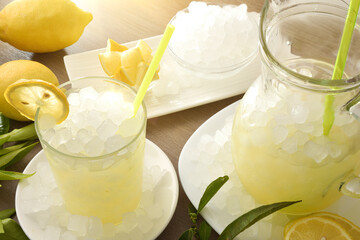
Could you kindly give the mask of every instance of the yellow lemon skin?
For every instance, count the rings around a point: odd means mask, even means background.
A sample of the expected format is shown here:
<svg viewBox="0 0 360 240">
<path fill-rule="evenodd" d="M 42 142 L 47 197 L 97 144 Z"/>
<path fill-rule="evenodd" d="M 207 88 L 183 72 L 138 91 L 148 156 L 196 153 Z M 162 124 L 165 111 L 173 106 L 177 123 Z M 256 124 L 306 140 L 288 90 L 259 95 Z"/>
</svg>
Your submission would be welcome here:
<svg viewBox="0 0 360 240">
<path fill-rule="evenodd" d="M 79 8 L 70 0 L 15 0 L 4 7 L 0 13 L 0 40 L 6 42 L 20 50 L 37 53 L 52 52 L 62 49 L 71 45 L 77 41 L 83 33 L 84 29 L 92 19 L 92 14 L 84 11 Z"/>
<path fill-rule="evenodd" d="M 42 64 L 34 61 L 28 60 L 14 60 L 6 63 L 0 66 L 0 111 L 7 117 L 19 121 L 31 121 L 23 116 L 5 100 L 4 93 L 7 87 L 11 84 L 21 79 L 38 79 L 46 81 L 52 83 L 57 86 L 59 85 L 58 79 L 52 71 L 48 68 Z"/>
</svg>

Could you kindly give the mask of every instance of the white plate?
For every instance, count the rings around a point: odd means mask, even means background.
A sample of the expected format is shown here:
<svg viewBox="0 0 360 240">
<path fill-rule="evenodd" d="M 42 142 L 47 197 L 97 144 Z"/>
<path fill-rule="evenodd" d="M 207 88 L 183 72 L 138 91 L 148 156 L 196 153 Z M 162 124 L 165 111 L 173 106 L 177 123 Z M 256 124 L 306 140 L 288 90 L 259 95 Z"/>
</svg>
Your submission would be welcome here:
<svg viewBox="0 0 360 240">
<path fill-rule="evenodd" d="M 160 79 L 152 83 L 144 101 L 147 107 L 148 113 L 148 118 L 152 118 L 183 110 L 223 99 L 238 95 L 245 92 L 252 82 L 256 79 L 260 72 L 260 58 L 258 54 L 249 64 L 237 72 L 236 76 L 226 77 L 226 79 L 219 79 L 207 80 L 196 78 L 196 81 L 192 81 L 190 86 L 184 86 L 178 87 L 179 84 L 185 84 L 181 80 L 187 77 L 176 77 L 176 71 L 170 72 L 161 67 L 164 61 L 174 61 L 167 49 L 161 61 L 160 72 Z M 98 58 L 98 54 L 105 51 L 105 49 L 99 49 L 91 51 L 64 56 L 65 66 L 70 80 L 86 76 L 106 76 L 102 68 Z M 166 87 L 167 91 L 174 92 L 169 95 L 160 95 L 155 93 L 157 87 L 169 82 L 170 80 L 177 83 L 172 87 Z M 153 50 L 154 53 L 160 41 L 162 35 L 144 39 Z M 127 42 L 122 44 L 128 47 L 134 47 L 138 41 Z M 258 18 L 258 12 L 253 14 Z M 195 82 L 202 82 L 198 86 Z"/>
<path fill-rule="evenodd" d="M 145 151 L 144 168 L 149 169 L 154 166 L 158 166 L 161 172 L 167 174 L 166 183 L 166 187 L 160 187 L 156 188 L 157 194 L 154 199 L 162 199 L 161 205 L 163 210 L 163 216 L 156 221 L 152 228 L 143 239 L 149 240 L 156 239 L 169 223 L 174 213 L 177 203 L 179 190 L 177 176 L 172 164 L 166 155 L 157 145 L 146 139 Z M 19 182 L 16 192 L 16 197 L 15 201 L 18 220 L 24 231 L 31 240 L 41 240 L 42 230 L 38 223 L 32 220 L 26 212 L 30 210 L 31 211 L 29 204 L 24 204 L 24 201 L 21 196 L 25 187 L 28 184 L 26 179 Z M 30 162 L 24 171 L 24 173 L 31 173 L 36 172 L 37 164 L 41 162 L 47 163 L 45 155 L 43 151 L 40 151 Z"/>
<path fill-rule="evenodd" d="M 217 171 L 218 177 L 226 174 L 226 167 L 222 169 L 222 161 L 226 164 L 232 163 L 231 154 L 231 150 L 228 145 L 222 148 L 222 152 L 217 155 L 223 157 L 213 157 L 206 155 L 204 151 L 200 150 L 199 145 L 204 135 L 211 136 L 220 135 L 219 132 L 224 132 L 224 128 L 225 122 L 231 120 L 235 114 L 236 108 L 239 103 L 239 101 L 230 105 L 217 113 L 200 126 L 189 139 L 181 152 L 178 165 L 180 181 L 186 194 L 194 206 L 198 206 L 199 201 L 207 185 L 216 178 L 212 177 L 208 178 L 210 174 L 209 170 Z M 236 193 L 228 191 L 230 187 L 240 181 L 236 175 L 231 175 L 229 180 L 217 194 L 209 203 L 207 207 L 202 211 L 202 215 L 215 231 L 220 234 L 227 225 L 233 220 L 244 213 L 232 214 L 225 210 L 229 207 L 228 204 L 235 204 L 227 202 L 221 206 L 221 199 L 227 199 L 228 202 L 231 194 L 235 197 Z M 354 223 L 360 226 L 360 216 L 358 213 L 360 210 L 360 200 L 344 196 L 338 201 L 324 211 L 336 213 L 348 219 Z M 259 239 L 254 234 L 266 227 L 265 222 L 263 225 L 258 226 L 257 230 L 252 232 L 250 228 L 244 232 L 247 238 L 242 238 L 242 234 L 239 235 L 239 239 Z M 277 232 L 269 238 L 260 238 L 263 240 L 269 239 L 270 240 L 283 239 L 282 230 L 288 219 L 286 217 L 282 219 L 282 229 L 276 229 Z M 203 164 L 204 159 L 211 162 L 208 169 Z M 283 217 L 278 215 L 286 215 L 278 213 L 277 217 L 277 221 Z M 203 165 L 199 168 L 198 164 Z"/>
</svg>

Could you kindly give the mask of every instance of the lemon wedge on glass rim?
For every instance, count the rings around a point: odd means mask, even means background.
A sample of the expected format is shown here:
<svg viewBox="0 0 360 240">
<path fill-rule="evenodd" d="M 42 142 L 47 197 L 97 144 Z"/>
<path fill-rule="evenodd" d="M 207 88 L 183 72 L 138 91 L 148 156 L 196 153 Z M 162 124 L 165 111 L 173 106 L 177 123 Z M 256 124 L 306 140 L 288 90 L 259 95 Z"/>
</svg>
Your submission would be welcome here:
<svg viewBox="0 0 360 240">
<path fill-rule="evenodd" d="M 24 116 L 31 120 L 35 119 L 36 112 L 39 107 L 40 109 L 40 114 L 47 114 L 53 116 L 58 124 L 65 120 L 69 113 L 69 104 L 67 100 L 66 96 L 63 91 L 55 86 L 55 85 L 48 82 L 42 80 L 32 79 L 21 79 L 8 86 L 5 91 L 4 96 L 7 102 L 13 106 L 16 109 Z"/>
</svg>

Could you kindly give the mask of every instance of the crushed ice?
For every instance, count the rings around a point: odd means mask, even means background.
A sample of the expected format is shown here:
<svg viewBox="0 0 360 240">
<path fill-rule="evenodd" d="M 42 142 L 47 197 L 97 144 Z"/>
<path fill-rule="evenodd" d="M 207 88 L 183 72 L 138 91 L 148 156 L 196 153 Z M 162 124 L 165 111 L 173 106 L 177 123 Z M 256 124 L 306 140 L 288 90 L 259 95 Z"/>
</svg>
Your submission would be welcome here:
<svg viewBox="0 0 360 240">
<path fill-rule="evenodd" d="M 248 12 L 246 4 L 234 5 L 209 5 L 204 2 L 197 2 L 195 1 L 190 3 L 186 11 L 179 11 L 176 15 L 172 23 L 176 28 L 169 44 L 173 52 L 172 54 L 167 48 L 160 64 L 159 81 L 154 81 L 150 92 L 154 102 L 160 101 L 163 97 L 180 94 L 186 89 L 196 89 L 201 88 L 206 84 L 207 87 L 213 86 L 217 87 L 220 81 L 223 84 L 239 80 L 239 76 L 242 77 L 248 73 L 241 70 L 255 58 L 249 56 L 256 56 L 257 52 L 258 40 L 257 20 L 259 17 L 258 13 L 252 12 Z M 246 64 L 242 64 L 246 58 Z"/>
</svg>

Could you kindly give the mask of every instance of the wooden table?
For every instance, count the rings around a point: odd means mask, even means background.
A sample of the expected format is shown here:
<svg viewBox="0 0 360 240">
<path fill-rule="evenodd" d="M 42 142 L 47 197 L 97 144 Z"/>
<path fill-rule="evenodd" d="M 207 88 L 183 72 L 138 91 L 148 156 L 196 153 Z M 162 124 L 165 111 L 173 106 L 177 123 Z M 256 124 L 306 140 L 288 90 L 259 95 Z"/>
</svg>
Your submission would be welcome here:
<svg viewBox="0 0 360 240">
<path fill-rule="evenodd" d="M 63 57 L 67 55 L 106 47 L 107 38 L 111 38 L 120 43 L 141 39 L 162 34 L 169 20 L 180 10 L 188 6 L 190 0 L 105 0 L 73 0 L 79 7 L 93 13 L 93 21 L 86 27 L 82 36 L 74 45 L 53 53 L 37 54 L 21 51 L 3 42 L 0 42 L 0 64 L 13 60 L 26 59 L 37 61 L 49 67 L 57 76 L 61 83 L 68 81 L 68 77 L 64 65 Z M 161 148 L 167 154 L 177 171 L 179 155 L 187 140 L 200 125 L 215 113 L 242 97 L 237 96 L 231 98 L 149 120 L 147 127 L 147 137 Z M 162 240 L 173 240 L 178 239 L 182 232 L 189 228 L 191 223 L 187 214 L 187 209 L 189 201 L 180 184 L 178 204 L 172 220 L 163 232 L 157 239 Z M 0 190 L 0 210 L 13 207 L 15 199 L 16 181 L 3 181 Z M 260 11 L 264 0 L 224 0 L 216 2 L 235 4 L 247 3 L 249 11 Z M 29 161 L 40 151 L 42 147 L 38 146 L 23 159 L 8 170 L 23 171 Z M 0 0 L 0 9 L 1 9 L 12 0 Z M 13 121 L 12 126 L 17 127 L 25 124 Z M 212 234 L 212 239 L 216 239 L 216 234 Z"/>
</svg>

